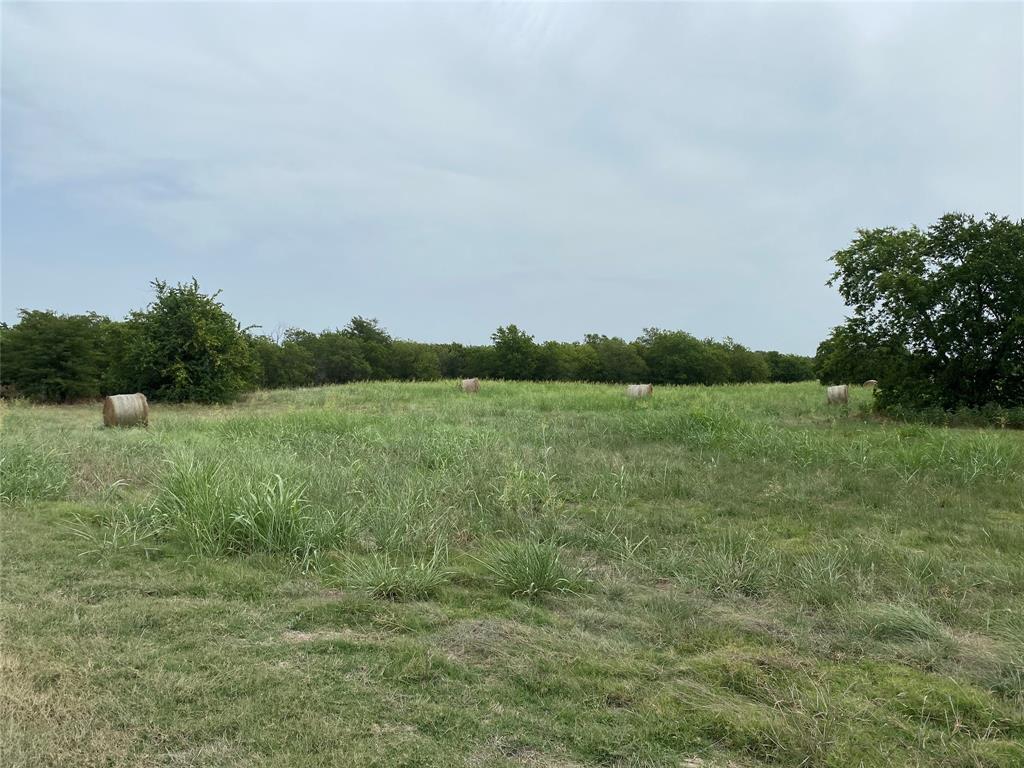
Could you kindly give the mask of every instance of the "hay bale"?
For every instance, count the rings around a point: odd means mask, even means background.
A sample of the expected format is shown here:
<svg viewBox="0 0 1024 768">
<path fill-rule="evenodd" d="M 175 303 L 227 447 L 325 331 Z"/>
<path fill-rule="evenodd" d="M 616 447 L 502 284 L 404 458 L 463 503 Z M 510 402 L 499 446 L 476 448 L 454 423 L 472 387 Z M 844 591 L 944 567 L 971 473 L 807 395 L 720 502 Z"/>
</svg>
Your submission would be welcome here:
<svg viewBox="0 0 1024 768">
<path fill-rule="evenodd" d="M 108 427 L 143 426 L 148 426 L 149 411 L 147 398 L 141 393 L 108 396 L 104 399 L 103 410 L 104 425 Z"/>
<path fill-rule="evenodd" d="M 480 389 L 480 380 L 477 378 L 473 378 L 469 379 L 463 379 L 461 382 L 461 390 L 468 393 L 477 393 Z"/>
<path fill-rule="evenodd" d="M 830 386 L 827 389 L 827 401 L 829 405 L 840 404 L 844 405 L 848 404 L 848 400 L 849 386 L 845 384 L 844 385 Z"/>
<path fill-rule="evenodd" d="M 877 380 L 871 379 L 864 382 L 863 387 L 872 389 L 876 387 L 878 383 Z"/>
<path fill-rule="evenodd" d="M 652 396 L 653 392 L 653 384 L 634 384 L 626 386 L 626 395 L 631 398 L 644 398 Z"/>
</svg>

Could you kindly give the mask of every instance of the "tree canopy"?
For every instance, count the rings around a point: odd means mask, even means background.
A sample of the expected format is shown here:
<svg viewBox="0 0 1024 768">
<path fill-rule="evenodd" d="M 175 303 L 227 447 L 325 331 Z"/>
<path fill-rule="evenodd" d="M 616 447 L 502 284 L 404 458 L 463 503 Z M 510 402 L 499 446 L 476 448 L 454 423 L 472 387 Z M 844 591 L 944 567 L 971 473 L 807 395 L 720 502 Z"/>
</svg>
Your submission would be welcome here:
<svg viewBox="0 0 1024 768">
<path fill-rule="evenodd" d="M 158 280 L 153 282 L 155 299 L 146 310 L 133 313 L 125 324 L 126 341 L 123 345 L 123 389 L 141 391 L 157 400 L 176 402 L 229 402 L 254 385 L 258 377 L 257 362 L 244 331 L 218 300 L 219 291 L 211 295 L 203 294 L 194 278 L 191 282 L 173 285 Z"/>
<path fill-rule="evenodd" d="M 860 230 L 851 245 L 832 256 L 836 268 L 831 280 L 853 314 L 819 347 L 816 364 L 823 381 L 878 379 L 880 404 L 919 408 L 974 408 L 991 404 L 1009 407 L 1024 406 L 1024 222 L 990 214 L 980 219 L 959 212 L 945 215 L 926 230 L 887 228 Z"/>
</svg>

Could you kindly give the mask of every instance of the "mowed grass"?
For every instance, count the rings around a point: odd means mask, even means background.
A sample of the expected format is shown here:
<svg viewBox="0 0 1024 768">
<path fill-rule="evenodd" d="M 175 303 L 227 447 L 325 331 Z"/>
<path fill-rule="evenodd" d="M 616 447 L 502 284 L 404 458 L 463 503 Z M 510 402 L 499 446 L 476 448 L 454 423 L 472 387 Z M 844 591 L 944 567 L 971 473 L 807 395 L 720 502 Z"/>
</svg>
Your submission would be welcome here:
<svg viewBox="0 0 1024 768">
<path fill-rule="evenodd" d="M 868 416 L 869 392 L 855 390 L 850 408 L 827 408 L 822 388 L 812 384 L 656 389 L 653 400 L 632 401 L 614 386 L 485 382 L 477 396 L 443 383 L 376 383 L 260 394 L 226 408 L 154 406 L 149 429 L 104 430 L 98 407 L 3 406 L 2 762 L 6 766 L 1024 766 L 1024 434 L 886 423 Z"/>
</svg>

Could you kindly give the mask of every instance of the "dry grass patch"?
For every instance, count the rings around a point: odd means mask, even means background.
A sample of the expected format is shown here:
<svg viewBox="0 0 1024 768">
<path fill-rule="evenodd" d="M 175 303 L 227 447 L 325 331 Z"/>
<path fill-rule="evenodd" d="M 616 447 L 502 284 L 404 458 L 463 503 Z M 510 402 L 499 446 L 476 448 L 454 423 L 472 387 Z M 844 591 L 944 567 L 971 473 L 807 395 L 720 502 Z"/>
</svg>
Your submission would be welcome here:
<svg viewBox="0 0 1024 768">
<path fill-rule="evenodd" d="M 281 640 L 289 644 L 300 644 L 320 642 L 343 641 L 353 643 L 370 643 L 379 641 L 379 636 L 360 632 L 347 628 L 343 628 L 336 630 L 320 630 L 310 631 L 286 630 L 280 636 Z"/>
<path fill-rule="evenodd" d="M 108 720 L 95 714 L 91 702 L 81 695 L 81 687 L 71 681 L 78 676 L 72 671 L 57 668 L 41 669 L 37 665 L 33 671 L 23 662 L 7 654 L 0 654 L 0 755 L 4 768 L 36 768 L 43 765 L 64 765 L 85 768 L 127 763 L 131 750 L 132 736 L 123 730 L 112 727 Z"/>
</svg>

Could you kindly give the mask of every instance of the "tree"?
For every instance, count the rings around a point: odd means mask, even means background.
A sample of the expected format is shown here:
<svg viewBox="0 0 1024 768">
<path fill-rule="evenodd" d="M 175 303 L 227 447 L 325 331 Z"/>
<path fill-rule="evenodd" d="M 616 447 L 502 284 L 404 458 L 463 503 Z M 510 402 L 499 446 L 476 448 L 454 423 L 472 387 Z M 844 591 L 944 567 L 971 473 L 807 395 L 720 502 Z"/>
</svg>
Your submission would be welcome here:
<svg viewBox="0 0 1024 768">
<path fill-rule="evenodd" d="M 306 333 L 299 342 L 311 350 L 314 363 L 314 384 L 329 384 L 346 383 L 351 381 L 372 379 L 373 375 L 373 367 L 365 358 L 363 345 L 359 338 L 342 331 L 326 331 L 317 336 Z"/>
<path fill-rule="evenodd" d="M 51 311 L 33 311 L 22 309 L 19 313 L 19 321 L 14 327 L 2 329 L 2 366 L 0 370 L 0 382 L 15 394 L 43 402 L 67 402 L 98 397 L 102 392 L 102 376 L 107 361 L 103 344 L 105 329 L 111 322 L 106 318 L 95 314 L 77 315 L 59 315 Z"/>
<path fill-rule="evenodd" d="M 829 337 L 819 344 L 813 363 L 815 374 L 822 384 L 830 385 L 854 382 L 858 383 L 870 379 L 891 380 L 898 370 L 904 367 L 907 356 L 906 350 L 899 347 L 884 347 L 864 329 L 860 323 L 850 320 L 846 324 L 835 327 Z"/>
<path fill-rule="evenodd" d="M 724 341 L 714 345 L 724 353 L 729 371 L 728 380 L 735 383 L 764 382 L 769 380 L 771 371 L 768 364 L 762 355 L 752 351 L 740 344 L 727 337 Z"/>
<path fill-rule="evenodd" d="M 532 337 L 519 329 L 513 324 L 503 327 L 499 327 L 492 335 L 495 359 L 495 372 L 498 377 L 513 380 L 527 380 L 533 378 L 537 362 L 537 346 Z"/>
<path fill-rule="evenodd" d="M 682 331 L 665 331 L 655 328 L 648 328 L 637 342 L 644 360 L 649 368 L 651 381 L 657 384 L 714 384 L 727 382 L 730 376 L 726 356 L 722 350 L 714 350 L 708 342 L 704 342 Z"/>
<path fill-rule="evenodd" d="M 824 355 L 834 360 L 855 356 L 856 350 L 847 345 L 855 342 L 868 351 L 878 370 L 871 373 L 879 382 L 878 401 L 884 406 L 959 408 L 995 404 L 1007 407 L 1024 406 L 1024 222 L 989 214 L 980 220 L 966 213 L 947 214 L 926 230 L 885 228 L 860 231 L 850 246 L 831 257 L 837 268 L 828 284 L 836 286 L 852 313 L 842 333 L 834 333 Z"/>
<path fill-rule="evenodd" d="M 391 353 L 389 367 L 392 377 L 403 380 L 416 380 L 425 381 L 439 379 L 441 374 L 438 353 L 429 345 L 408 341 L 394 341 L 390 347 Z"/>
<path fill-rule="evenodd" d="M 269 389 L 308 386 L 313 383 L 315 368 L 313 352 L 301 342 L 303 332 L 296 329 L 288 329 L 280 343 L 266 336 L 251 337 L 250 344 L 260 367 L 259 386 Z"/>
<path fill-rule="evenodd" d="M 634 345 L 628 343 L 620 338 L 594 334 L 587 334 L 584 341 L 596 354 L 598 361 L 598 370 L 592 379 L 608 382 L 637 382 L 645 380 L 648 374 L 648 367 Z"/>
<path fill-rule="evenodd" d="M 757 353 L 762 355 L 769 369 L 769 377 L 771 382 L 791 383 L 811 380 L 816 378 L 814 362 L 814 358 L 793 354 L 784 354 L 777 351 L 765 351 Z"/>
<path fill-rule="evenodd" d="M 155 301 L 144 311 L 132 313 L 127 323 L 123 365 L 126 379 L 132 380 L 130 389 L 137 389 L 153 399 L 174 402 L 194 401 L 210 403 L 231 401 L 256 385 L 258 369 L 247 335 L 217 299 L 219 291 L 209 296 L 201 292 L 197 280 L 173 286 L 158 280 L 152 283 L 156 296 Z"/>
<path fill-rule="evenodd" d="M 362 355 L 370 367 L 370 374 L 365 378 L 381 379 L 399 377 L 391 368 L 393 338 L 381 327 L 376 319 L 354 316 L 342 332 L 346 336 L 359 342 Z"/>
</svg>

